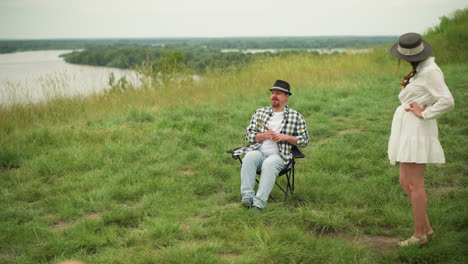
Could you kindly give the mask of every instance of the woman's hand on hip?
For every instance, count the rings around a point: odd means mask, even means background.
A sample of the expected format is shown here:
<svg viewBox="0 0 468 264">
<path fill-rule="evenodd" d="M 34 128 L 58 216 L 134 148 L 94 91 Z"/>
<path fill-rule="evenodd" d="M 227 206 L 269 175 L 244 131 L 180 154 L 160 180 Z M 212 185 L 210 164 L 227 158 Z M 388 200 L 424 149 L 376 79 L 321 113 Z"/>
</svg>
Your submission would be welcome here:
<svg viewBox="0 0 468 264">
<path fill-rule="evenodd" d="M 414 115 L 420 118 L 422 118 L 422 113 L 426 108 L 428 106 L 425 106 L 421 107 L 421 106 L 414 102 L 413 102 L 411 103 L 410 103 L 408 108 L 405 108 L 405 111 L 409 111 L 413 112 Z"/>
</svg>

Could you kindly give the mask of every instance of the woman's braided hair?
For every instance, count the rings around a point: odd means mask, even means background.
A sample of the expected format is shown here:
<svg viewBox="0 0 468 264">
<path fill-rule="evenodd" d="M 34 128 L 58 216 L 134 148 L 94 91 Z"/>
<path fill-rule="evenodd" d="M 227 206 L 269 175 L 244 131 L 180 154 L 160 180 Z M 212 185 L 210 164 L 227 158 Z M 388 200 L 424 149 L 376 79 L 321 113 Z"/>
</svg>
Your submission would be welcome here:
<svg viewBox="0 0 468 264">
<path fill-rule="evenodd" d="M 415 76 L 417 72 L 416 69 L 420 62 L 421 61 L 416 61 L 418 62 L 411 62 L 412 68 L 413 68 L 411 72 L 410 72 L 404 76 L 402 82 L 400 84 L 402 88 L 405 88 L 409 83 L 411 78 Z"/>
</svg>

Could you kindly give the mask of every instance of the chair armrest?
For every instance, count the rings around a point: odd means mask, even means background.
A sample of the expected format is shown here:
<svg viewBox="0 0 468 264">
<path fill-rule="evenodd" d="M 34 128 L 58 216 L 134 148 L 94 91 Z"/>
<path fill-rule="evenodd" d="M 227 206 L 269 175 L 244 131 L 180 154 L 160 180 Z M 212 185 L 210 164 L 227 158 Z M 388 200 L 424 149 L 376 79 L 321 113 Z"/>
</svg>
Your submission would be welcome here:
<svg viewBox="0 0 468 264">
<path fill-rule="evenodd" d="M 239 148 L 230 149 L 232 150 L 227 150 L 226 153 L 234 155 L 234 152 L 239 149 L 244 148 L 242 147 L 237 147 Z"/>
<path fill-rule="evenodd" d="M 232 150 L 228 150 L 225 152 L 232 155 L 230 156 L 234 159 L 240 160 L 239 161 L 242 165 L 242 160 L 240 156 L 235 154 L 235 151 L 244 147 L 237 147 L 239 148 L 230 149 Z"/>
<path fill-rule="evenodd" d="M 292 147 L 291 151 L 294 158 L 297 159 L 304 158 L 305 156 L 298 148 L 297 146 L 292 146 Z"/>
</svg>

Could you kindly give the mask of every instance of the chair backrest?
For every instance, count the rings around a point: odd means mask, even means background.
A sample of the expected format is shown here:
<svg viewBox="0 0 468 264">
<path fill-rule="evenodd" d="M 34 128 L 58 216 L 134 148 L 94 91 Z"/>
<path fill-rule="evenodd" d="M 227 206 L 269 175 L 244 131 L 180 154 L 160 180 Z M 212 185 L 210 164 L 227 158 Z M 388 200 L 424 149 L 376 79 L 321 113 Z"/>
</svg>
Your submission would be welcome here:
<svg viewBox="0 0 468 264">
<path fill-rule="evenodd" d="M 292 152 L 294 158 L 297 159 L 304 158 L 305 156 L 299 149 L 297 146 L 292 146 L 291 152 Z"/>
</svg>

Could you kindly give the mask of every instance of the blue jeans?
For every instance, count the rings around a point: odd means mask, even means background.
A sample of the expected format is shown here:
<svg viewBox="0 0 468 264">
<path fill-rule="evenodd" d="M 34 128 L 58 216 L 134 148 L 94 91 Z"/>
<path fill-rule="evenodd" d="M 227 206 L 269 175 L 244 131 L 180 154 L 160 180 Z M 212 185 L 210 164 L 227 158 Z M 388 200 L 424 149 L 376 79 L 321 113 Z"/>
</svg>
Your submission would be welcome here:
<svg viewBox="0 0 468 264">
<path fill-rule="evenodd" d="M 275 183 L 276 178 L 281 170 L 284 168 L 284 161 L 279 154 L 266 155 L 258 150 L 252 150 L 254 151 L 247 152 L 243 159 L 243 162 L 241 170 L 241 191 L 242 199 L 253 199 L 253 205 L 260 208 L 265 208 L 270 194 Z M 256 176 L 256 171 L 261 169 L 261 175 L 257 192 L 255 195 L 254 189 Z"/>
</svg>

